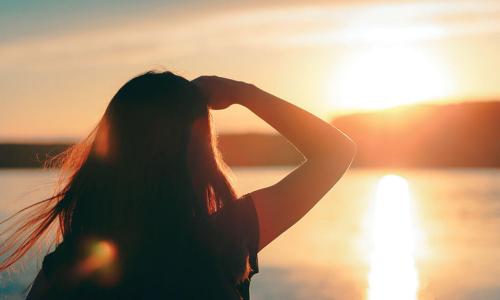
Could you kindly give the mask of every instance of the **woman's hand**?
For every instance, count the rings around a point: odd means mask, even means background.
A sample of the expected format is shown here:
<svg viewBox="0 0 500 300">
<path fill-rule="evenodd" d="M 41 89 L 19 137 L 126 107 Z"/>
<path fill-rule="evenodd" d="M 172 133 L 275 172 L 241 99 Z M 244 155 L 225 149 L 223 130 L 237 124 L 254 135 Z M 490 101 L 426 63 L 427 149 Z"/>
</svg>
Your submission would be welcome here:
<svg viewBox="0 0 500 300">
<path fill-rule="evenodd" d="M 243 99 L 250 97 L 252 90 L 256 90 L 257 88 L 250 84 L 243 82 L 215 76 L 201 76 L 191 81 L 201 90 L 201 92 L 208 97 L 209 105 L 210 109 L 219 110 L 224 109 L 233 104 L 238 103 Z"/>
</svg>

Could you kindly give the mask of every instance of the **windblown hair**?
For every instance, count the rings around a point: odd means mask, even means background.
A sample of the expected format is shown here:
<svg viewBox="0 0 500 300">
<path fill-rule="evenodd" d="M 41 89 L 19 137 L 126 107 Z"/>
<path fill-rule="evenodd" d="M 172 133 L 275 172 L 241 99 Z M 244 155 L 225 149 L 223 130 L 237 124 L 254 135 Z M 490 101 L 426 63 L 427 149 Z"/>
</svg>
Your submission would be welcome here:
<svg viewBox="0 0 500 300">
<path fill-rule="evenodd" d="M 112 240 L 119 250 L 121 260 L 127 263 L 121 273 L 136 272 L 157 276 L 166 269 L 175 273 L 170 280 L 184 276 L 191 276 L 190 280 L 198 281 L 212 270 L 200 270 L 202 262 L 213 261 L 209 265 L 215 270 L 229 264 L 234 265 L 234 257 L 238 260 L 237 267 L 229 267 L 232 271 L 218 272 L 229 278 L 229 285 L 242 279 L 249 272 L 244 252 L 237 248 L 230 257 L 233 261 L 226 261 L 221 257 L 214 261 L 206 244 L 201 241 L 209 236 L 201 222 L 237 198 L 226 172 L 226 167 L 217 148 L 206 98 L 191 82 L 170 72 L 160 72 L 150 71 L 132 79 L 123 86 L 112 99 L 97 126 L 84 140 L 68 149 L 47 163 L 52 167 L 59 167 L 61 171 L 58 188 L 53 196 L 23 209 L 1 223 L 4 227 L 12 222 L 1 234 L 6 237 L 0 247 L 0 256 L 5 256 L 0 265 L 0 271 L 6 269 L 17 261 L 54 227 L 56 231 L 56 243 L 74 241 L 89 238 Z M 164 279 L 170 275 L 161 274 Z"/>
</svg>

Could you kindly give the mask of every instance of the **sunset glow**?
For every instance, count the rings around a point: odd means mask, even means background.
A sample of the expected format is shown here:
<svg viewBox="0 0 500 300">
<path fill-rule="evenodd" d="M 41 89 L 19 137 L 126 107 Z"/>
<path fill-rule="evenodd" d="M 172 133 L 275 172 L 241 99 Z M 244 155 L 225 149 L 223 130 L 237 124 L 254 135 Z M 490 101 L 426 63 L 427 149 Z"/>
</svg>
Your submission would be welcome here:
<svg viewBox="0 0 500 300">
<path fill-rule="evenodd" d="M 0 41 L 0 66 L 6 75 L 0 81 L 0 140 L 42 140 L 80 138 L 93 128 L 113 94 L 126 80 L 149 69 L 166 69 L 190 79 L 207 73 L 249 82 L 327 119 L 346 113 L 383 108 L 412 103 L 474 101 L 496 99 L 500 94 L 499 59 L 500 5 L 499 1 L 465 1 L 456 2 L 408 1 L 366 2 L 339 1 L 334 3 L 307 1 L 290 4 L 254 3 L 250 4 L 198 3 L 196 8 L 171 2 L 141 2 L 141 10 L 125 4 L 116 7 L 95 2 L 71 2 L 63 12 L 54 1 L 31 9 L 29 2 L 14 1 L 0 9 L 0 24 L 6 34 Z M 272 131 L 249 112 L 234 105 L 228 112 L 214 115 L 217 129 L 228 132 Z M 58 21 L 66 26 L 61 32 Z"/>
<path fill-rule="evenodd" d="M 415 46 L 407 45 L 401 46 L 384 46 L 368 48 L 357 53 L 341 66 L 337 76 L 332 84 L 331 93 L 331 100 L 334 105 L 345 108 L 362 109 L 379 109 L 426 100 L 437 99 L 444 97 L 450 92 L 450 78 L 442 65 L 428 53 Z"/>
<path fill-rule="evenodd" d="M 417 300 L 418 280 L 418 274 L 415 265 L 415 243 L 416 235 L 412 217 L 411 201 L 407 182 L 404 178 L 394 175 L 386 175 L 378 183 L 375 198 L 375 204 L 372 228 L 372 236 L 373 248 L 370 259 L 370 264 L 368 300 Z"/>
<path fill-rule="evenodd" d="M 43 299 L 133 299 L 400 300 L 500 300 L 500 43 L 500 0 L 379 0 L 209 1 L 205 0 L 41 1 L 0 1 L 0 266 L 0 300 Z"/>
</svg>

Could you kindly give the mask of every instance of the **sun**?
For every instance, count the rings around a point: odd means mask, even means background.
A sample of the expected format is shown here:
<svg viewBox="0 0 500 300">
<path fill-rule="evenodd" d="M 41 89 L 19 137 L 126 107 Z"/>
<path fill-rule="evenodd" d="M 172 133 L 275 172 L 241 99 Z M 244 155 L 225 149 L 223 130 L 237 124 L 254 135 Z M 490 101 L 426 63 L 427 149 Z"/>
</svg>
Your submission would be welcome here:
<svg viewBox="0 0 500 300">
<path fill-rule="evenodd" d="M 330 99 L 336 107 L 347 109 L 381 109 L 406 104 L 446 97 L 450 90 L 450 84 L 444 67 L 429 53 L 415 46 L 403 45 L 383 46 L 371 47 L 352 54 L 344 60 L 343 64 L 337 67 L 330 86 Z"/>
</svg>

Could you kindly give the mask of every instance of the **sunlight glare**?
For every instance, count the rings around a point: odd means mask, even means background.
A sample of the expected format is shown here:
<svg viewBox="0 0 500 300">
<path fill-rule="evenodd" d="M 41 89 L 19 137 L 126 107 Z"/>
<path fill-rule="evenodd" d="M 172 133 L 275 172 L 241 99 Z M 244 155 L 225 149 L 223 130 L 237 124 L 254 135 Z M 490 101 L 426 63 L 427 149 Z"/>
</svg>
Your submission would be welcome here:
<svg viewBox="0 0 500 300">
<path fill-rule="evenodd" d="M 372 236 L 373 248 L 370 259 L 370 264 L 368 300 L 417 300 L 418 276 L 415 264 L 415 240 L 416 236 L 412 218 L 411 200 L 407 181 L 402 177 L 394 175 L 388 175 L 381 178 L 378 182 L 375 199 L 374 217 L 372 227 Z"/>
<path fill-rule="evenodd" d="M 430 54 L 414 46 L 396 45 L 398 46 L 384 46 L 372 47 L 356 53 L 345 61 L 344 65 L 339 65 L 331 84 L 330 97 L 332 102 L 335 106 L 347 109 L 353 108 L 360 109 L 382 109 L 422 101 L 439 99 L 447 96 L 450 92 L 449 76 L 445 72 L 446 68 L 440 64 Z"/>
</svg>

